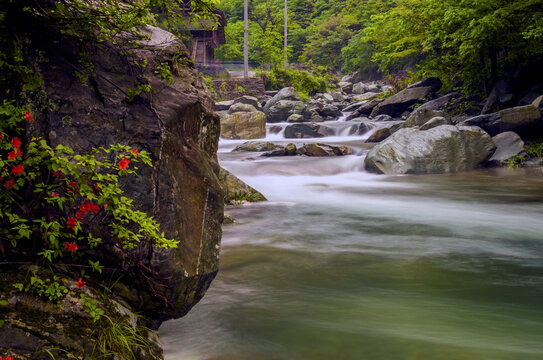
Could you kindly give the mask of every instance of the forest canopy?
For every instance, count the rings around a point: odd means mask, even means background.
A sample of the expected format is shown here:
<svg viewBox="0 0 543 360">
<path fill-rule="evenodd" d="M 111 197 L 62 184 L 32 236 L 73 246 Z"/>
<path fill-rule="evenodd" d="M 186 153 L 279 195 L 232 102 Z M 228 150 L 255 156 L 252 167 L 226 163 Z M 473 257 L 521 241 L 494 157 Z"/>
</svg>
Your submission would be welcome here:
<svg viewBox="0 0 543 360">
<path fill-rule="evenodd" d="M 318 1 L 300 0 L 289 0 L 288 5 L 288 57 L 290 63 L 314 64 L 345 72 L 358 72 L 364 76 L 408 70 L 416 73 L 415 78 L 432 75 L 439 76 L 449 88 L 456 86 L 483 88 L 488 91 L 496 82 L 499 77 L 531 61 L 539 59 L 543 52 L 543 0 L 348 0 Z M 249 59 L 261 65 L 279 66 L 281 62 L 283 31 L 283 0 L 249 0 Z M 227 44 L 218 50 L 217 57 L 222 60 L 241 60 L 243 48 L 243 0 L 222 0 L 219 6 L 225 13 L 228 21 L 226 30 Z"/>
</svg>

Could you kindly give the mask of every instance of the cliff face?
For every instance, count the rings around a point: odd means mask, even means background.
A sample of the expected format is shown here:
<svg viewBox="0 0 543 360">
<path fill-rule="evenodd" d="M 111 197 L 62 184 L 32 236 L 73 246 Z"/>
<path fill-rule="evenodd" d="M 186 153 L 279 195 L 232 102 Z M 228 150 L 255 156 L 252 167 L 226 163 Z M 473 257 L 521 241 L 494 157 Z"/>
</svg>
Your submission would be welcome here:
<svg viewBox="0 0 543 360">
<path fill-rule="evenodd" d="M 123 184 L 127 196 L 135 200 L 133 205 L 156 219 L 167 237 L 180 240 L 178 249 L 159 250 L 143 244 L 128 255 L 111 250 L 102 254 L 105 263 L 120 270 L 115 275 L 122 274 L 121 280 L 113 284 L 113 292 L 117 302 L 142 315 L 138 322 L 156 330 L 162 321 L 183 316 L 201 299 L 217 272 L 223 214 L 223 194 L 219 183 L 216 153 L 219 134 L 219 119 L 213 112 L 213 102 L 198 73 L 192 65 L 183 45 L 169 33 L 149 26 L 145 31 L 151 38 L 138 41 L 140 46 L 129 45 L 134 39 L 126 39 L 126 48 L 107 46 L 96 48 L 88 55 L 88 59 L 94 66 L 95 75 L 87 82 L 81 80 L 72 60 L 78 56 L 73 44 L 57 44 L 58 49 L 48 55 L 48 61 L 38 63 L 38 68 L 44 80 L 43 88 L 44 106 L 28 136 L 42 136 L 54 146 L 64 144 L 81 153 L 89 152 L 92 148 L 119 143 L 150 152 L 153 160 L 153 168 L 140 166 L 138 178 L 131 178 Z M 45 317 L 49 312 L 39 307 L 32 310 L 32 318 L 26 317 L 29 301 L 20 296 L 13 296 L 10 301 L 12 312 L 0 308 L 7 320 L 0 333 L 5 334 L 14 330 L 34 336 L 37 340 L 24 345 L 25 351 L 33 347 L 64 346 L 62 340 L 52 340 L 40 335 L 38 321 L 40 310 Z M 8 336 L 1 341 L 0 349 L 16 349 L 22 345 Z M 174 75 L 171 84 L 161 77 L 160 64 L 167 64 Z M 81 316 L 65 309 L 64 317 L 71 318 Z M 59 326 L 57 332 L 74 332 L 73 328 Z M 145 89 L 150 84 L 150 92 L 140 91 L 139 95 L 133 96 L 138 87 Z M 81 329 L 82 342 L 87 332 Z M 81 321 L 89 321 L 88 316 L 82 316 Z"/>
</svg>

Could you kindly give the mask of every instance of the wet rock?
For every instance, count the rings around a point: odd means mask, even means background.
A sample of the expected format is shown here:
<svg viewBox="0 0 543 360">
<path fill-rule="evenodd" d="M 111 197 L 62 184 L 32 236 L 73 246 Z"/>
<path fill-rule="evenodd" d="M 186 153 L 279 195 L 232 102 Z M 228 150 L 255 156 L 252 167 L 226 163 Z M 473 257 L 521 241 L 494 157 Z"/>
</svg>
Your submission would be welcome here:
<svg viewBox="0 0 543 360">
<path fill-rule="evenodd" d="M 321 157 L 350 155 L 352 153 L 350 149 L 344 146 L 338 147 L 320 143 L 309 143 L 303 145 L 298 151 L 298 155 L 312 156 Z"/>
<path fill-rule="evenodd" d="M 493 136 L 503 132 L 512 131 L 522 136 L 533 136 L 543 132 L 543 122 L 541 116 L 541 112 L 539 108 L 533 105 L 517 107 L 502 110 L 496 113 L 477 116 L 464 121 L 463 124 L 467 126 L 479 126 L 488 133 Z"/>
<path fill-rule="evenodd" d="M 367 102 L 363 105 L 361 106 L 346 118 L 349 120 L 363 116 L 369 116 L 372 112 L 374 108 L 378 105 L 384 101 L 381 99 L 374 99 Z"/>
<path fill-rule="evenodd" d="M 414 174 L 455 172 L 470 170 L 485 164 L 495 151 L 496 147 L 489 135 L 477 127 L 443 125 L 426 131 L 421 131 L 410 128 L 401 129 L 373 148 L 368 154 L 364 162 L 364 166 L 368 171 L 387 174 Z"/>
<path fill-rule="evenodd" d="M 379 94 L 375 92 L 367 92 L 365 93 L 360 95 L 356 95 L 351 98 L 351 101 L 359 102 L 372 100 L 376 98 Z"/>
<path fill-rule="evenodd" d="M 239 112 L 231 114 L 221 118 L 221 137 L 228 139 L 251 139 L 266 138 L 266 114 L 256 111 L 254 112 Z"/>
<path fill-rule="evenodd" d="M 435 127 L 443 125 L 450 125 L 450 121 L 446 118 L 445 117 L 437 116 L 429 120 L 425 123 L 419 128 L 421 131 L 428 130 Z"/>
<path fill-rule="evenodd" d="M 359 102 L 358 102 L 351 104 L 347 106 L 343 109 L 343 112 L 351 112 L 357 110 L 360 106 L 364 105 L 367 101 L 361 101 Z"/>
<path fill-rule="evenodd" d="M 263 111 L 260 100 L 258 98 L 251 96 L 245 95 L 235 99 L 233 104 L 243 104 L 252 105 L 258 111 Z"/>
<path fill-rule="evenodd" d="M 361 82 L 354 84 L 352 87 L 352 93 L 357 94 L 363 94 L 369 91 L 368 87 L 369 86 L 362 82 Z"/>
<path fill-rule="evenodd" d="M 286 122 L 293 123 L 302 122 L 306 121 L 304 116 L 300 114 L 292 114 L 287 118 Z"/>
<path fill-rule="evenodd" d="M 322 106 L 324 107 L 319 111 L 319 115 L 323 117 L 323 118 L 330 117 L 335 119 L 341 116 L 342 116 L 342 112 L 339 110 L 337 106 L 327 104 L 327 105 Z"/>
<path fill-rule="evenodd" d="M 512 132 L 504 132 L 497 135 L 492 138 L 497 147 L 496 151 L 491 157 L 490 161 L 504 161 L 512 157 L 521 153 L 524 149 L 524 142 L 516 133 Z"/>
<path fill-rule="evenodd" d="M 419 88 L 424 87 L 430 87 L 432 93 L 435 93 L 441 89 L 442 85 L 442 83 L 440 79 L 436 77 L 428 77 L 407 87 L 407 89 Z"/>
<path fill-rule="evenodd" d="M 345 101 L 345 97 L 343 95 L 340 91 L 336 91 L 331 93 L 333 100 L 334 101 L 340 103 Z"/>
<path fill-rule="evenodd" d="M 227 111 L 234 102 L 233 100 L 228 100 L 226 101 L 216 102 L 214 107 L 215 111 Z"/>
<path fill-rule="evenodd" d="M 234 217 L 230 215 L 225 213 L 224 215 L 223 224 L 224 225 L 228 225 L 237 224 L 238 222 L 238 220 L 234 218 Z"/>
<path fill-rule="evenodd" d="M 238 146 L 231 151 L 236 152 L 258 152 L 271 151 L 281 149 L 283 149 L 283 147 L 279 145 L 270 142 L 254 141 L 249 141 L 251 142 L 246 142 L 241 145 Z"/>
<path fill-rule="evenodd" d="M 338 87 L 344 92 L 348 94 L 352 93 L 353 87 L 353 83 L 349 82 L 346 82 L 342 81 L 338 83 Z"/>
<path fill-rule="evenodd" d="M 299 101 L 291 100 L 279 100 L 274 103 L 270 106 L 267 105 L 271 104 L 269 102 L 265 105 L 264 109 L 267 119 L 267 123 L 285 122 L 290 116 L 295 114 L 300 115 L 306 114 L 306 106 L 303 102 Z"/>
<path fill-rule="evenodd" d="M 434 110 L 427 108 L 423 108 L 421 107 L 412 112 L 410 116 L 407 119 L 404 126 L 405 128 L 421 126 L 426 123 L 433 118 L 438 117 L 442 117 L 444 118 L 448 115 L 443 111 L 438 110 Z"/>
<path fill-rule="evenodd" d="M 273 125 L 268 127 L 268 130 L 270 134 L 276 134 L 280 133 L 283 129 L 283 127 L 279 125 Z"/>
<path fill-rule="evenodd" d="M 391 133 L 390 128 L 386 127 L 387 128 L 382 128 L 377 130 L 372 134 L 370 136 L 365 142 L 368 143 L 377 143 L 382 141 L 391 136 L 392 132 Z"/>
<path fill-rule="evenodd" d="M 259 192 L 257 190 L 246 184 L 234 175 L 221 167 L 219 175 L 221 182 L 223 183 L 225 196 L 224 199 L 226 204 L 235 204 L 236 201 L 240 201 L 244 200 L 246 201 L 253 202 L 266 201 L 266 198 Z"/>
<path fill-rule="evenodd" d="M 288 155 L 296 155 L 297 153 L 297 148 L 295 144 L 294 143 L 290 143 L 285 146 L 285 153 Z"/>
<path fill-rule="evenodd" d="M 380 115 L 379 115 L 374 118 L 373 121 L 378 122 L 394 121 L 395 119 L 388 115 L 384 114 Z"/>
<path fill-rule="evenodd" d="M 362 121 L 358 124 L 353 124 L 350 129 L 349 131 L 349 135 L 362 135 L 370 131 L 373 127 L 370 122 Z M 369 119 L 365 118 L 365 120 L 369 121 Z"/>
<path fill-rule="evenodd" d="M 386 99 L 372 110 L 371 115 L 373 118 L 384 113 L 393 117 L 398 117 L 412 106 L 418 103 L 423 103 L 429 100 L 434 95 L 433 86 L 424 86 L 422 87 L 417 87 L 407 88 Z"/>
<path fill-rule="evenodd" d="M 254 112 L 258 111 L 253 105 L 242 103 L 234 103 L 228 110 L 228 112 L 229 114 L 241 112 Z"/>
<path fill-rule="evenodd" d="M 287 138 L 317 138 L 326 136 L 333 135 L 333 130 L 327 127 L 320 125 L 312 123 L 307 124 L 303 123 L 301 124 L 296 124 L 290 125 L 285 128 L 284 137 Z"/>
</svg>

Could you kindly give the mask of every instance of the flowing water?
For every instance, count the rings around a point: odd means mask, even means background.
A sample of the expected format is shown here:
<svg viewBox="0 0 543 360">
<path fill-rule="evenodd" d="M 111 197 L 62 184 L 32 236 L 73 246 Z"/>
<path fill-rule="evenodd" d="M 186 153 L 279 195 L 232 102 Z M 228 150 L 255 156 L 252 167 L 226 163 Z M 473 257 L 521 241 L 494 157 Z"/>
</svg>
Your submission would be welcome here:
<svg viewBox="0 0 543 360">
<path fill-rule="evenodd" d="M 385 176 L 366 173 L 361 165 L 367 148 L 363 143 L 365 136 L 348 137 L 338 121 L 337 136 L 323 139 L 304 140 L 348 145 L 355 150 L 355 155 L 332 158 L 291 157 L 262 158 L 256 153 L 235 153 L 230 150 L 243 141 L 221 141 L 220 164 L 263 193 L 270 201 L 226 209 L 240 224 L 224 226 L 220 271 L 203 300 L 184 318 L 164 323 L 160 330 L 167 360 L 195 359 L 204 360 L 354 359 L 369 360 L 514 360 L 543 360 L 543 172 L 536 170 L 491 169 L 458 174 L 411 176 Z M 289 143 L 280 133 L 268 137 L 279 143 Z"/>
</svg>

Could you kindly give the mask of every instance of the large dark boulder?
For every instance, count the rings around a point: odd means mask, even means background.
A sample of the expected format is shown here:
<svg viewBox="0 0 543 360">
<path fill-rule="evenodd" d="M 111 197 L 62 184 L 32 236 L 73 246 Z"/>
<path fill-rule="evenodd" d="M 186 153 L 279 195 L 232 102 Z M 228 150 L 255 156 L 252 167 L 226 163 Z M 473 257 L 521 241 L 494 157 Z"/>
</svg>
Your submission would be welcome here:
<svg viewBox="0 0 543 360">
<path fill-rule="evenodd" d="M 407 88 L 388 98 L 374 108 L 371 113 L 371 118 L 382 114 L 386 114 L 394 117 L 398 117 L 412 106 L 418 103 L 423 103 L 431 99 L 435 92 L 435 86 L 422 86 L 418 87 Z"/>
<path fill-rule="evenodd" d="M 412 174 L 443 173 L 464 171 L 473 169 L 486 163 L 495 151 L 496 147 L 489 135 L 477 127 L 443 125 L 424 131 L 409 128 L 401 129 L 371 149 L 364 160 L 364 166 L 368 171 L 387 174 Z"/>
<path fill-rule="evenodd" d="M 149 326 L 156 328 L 162 321 L 183 316 L 201 299 L 218 270 L 219 249 L 223 211 L 223 191 L 218 177 L 219 167 L 216 160 L 219 132 L 219 120 L 213 111 L 213 102 L 196 69 L 192 65 L 175 67 L 172 85 L 156 74 L 157 67 L 177 57 L 179 63 L 191 64 L 184 45 L 169 33 L 160 29 L 148 26 L 145 31 L 149 36 L 149 40 L 139 40 L 140 46 L 131 48 L 130 42 L 136 39 L 127 38 L 123 48 L 105 44 L 88 53 L 88 60 L 94 64 L 94 75 L 89 83 L 84 83 L 75 75 L 71 64 L 49 53 L 49 61 L 39 63 L 39 70 L 43 79 L 43 91 L 53 111 L 48 111 L 37 117 L 31 136 L 42 136 L 54 146 L 62 144 L 72 147 L 77 153 L 89 153 L 92 149 L 119 143 L 150 152 L 154 167 L 140 166 L 140 176 L 131 178 L 122 184 L 128 197 L 134 199 L 134 208 L 145 212 L 161 224 L 160 228 L 167 237 L 180 240 L 179 248 L 172 249 L 158 249 L 142 242 L 134 251 L 121 252 L 112 250 L 100 254 L 106 267 L 117 269 L 114 277 L 122 277 L 113 286 L 113 291 L 130 306 L 150 320 Z M 150 85 L 151 93 L 142 92 L 132 100 L 127 95 L 128 91 L 137 87 L 143 81 Z M 64 43 L 64 55 L 76 59 L 80 53 L 74 44 Z M 104 225 L 103 231 L 96 229 L 106 237 L 110 230 Z M 144 68 L 136 66 L 144 62 L 148 65 Z M 129 48 L 130 58 L 125 57 Z"/>
<path fill-rule="evenodd" d="M 290 125 L 285 128 L 284 135 L 285 138 L 317 138 L 334 135 L 334 130 L 328 127 L 312 123 L 301 123 L 297 124 Z"/>
<path fill-rule="evenodd" d="M 543 121 L 541 117 L 541 112 L 539 108 L 533 105 L 517 107 L 502 110 L 496 113 L 481 115 L 466 120 L 462 123 L 467 126 L 479 126 L 488 133 L 493 136 L 503 132 L 512 131 L 522 136 L 529 137 L 539 134 L 543 131 Z"/>
</svg>

